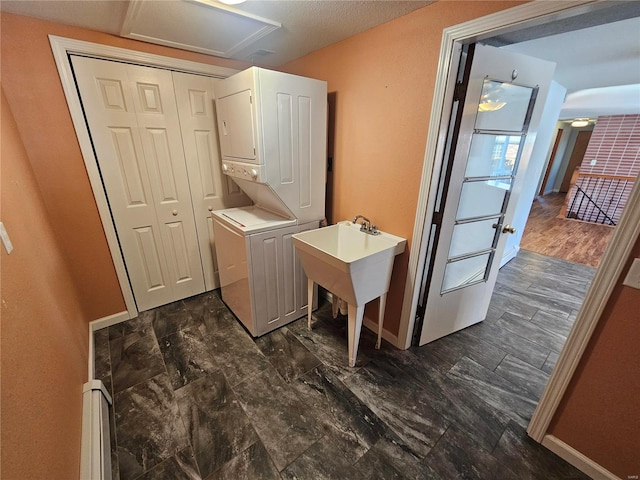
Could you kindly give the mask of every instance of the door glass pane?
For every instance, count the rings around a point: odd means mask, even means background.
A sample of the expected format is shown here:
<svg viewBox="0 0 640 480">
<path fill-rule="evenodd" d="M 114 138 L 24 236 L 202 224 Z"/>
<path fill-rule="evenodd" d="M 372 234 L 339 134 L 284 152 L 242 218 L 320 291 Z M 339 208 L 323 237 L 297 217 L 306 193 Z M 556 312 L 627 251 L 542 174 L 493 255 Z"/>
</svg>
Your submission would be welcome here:
<svg viewBox="0 0 640 480">
<path fill-rule="evenodd" d="M 484 280 L 490 256 L 490 253 L 484 254 L 449 263 L 446 265 L 441 293 L 479 282 Z"/>
<path fill-rule="evenodd" d="M 465 172 L 465 177 L 483 177 L 509 175 L 513 174 L 521 142 L 523 137 L 519 135 L 503 135 L 481 134 L 474 134 L 472 138 L 469 155 Z"/>
<path fill-rule="evenodd" d="M 504 201 L 506 195 L 511 186 L 511 179 L 497 179 L 491 180 L 471 182 L 469 181 L 463 183 L 457 212 L 456 216 L 456 220 L 460 220 L 482 216 L 497 215 L 501 214 Z"/>
<path fill-rule="evenodd" d="M 449 254 L 449 258 L 485 250 L 492 248 L 496 230 L 491 226 L 498 222 L 498 217 L 492 219 L 455 225 L 454 228 Z"/>
<path fill-rule="evenodd" d="M 522 132 L 527 118 L 527 113 L 534 89 L 529 87 L 520 86 L 508 83 L 485 79 L 483 85 L 475 126 L 476 130 L 484 130 Z"/>
</svg>

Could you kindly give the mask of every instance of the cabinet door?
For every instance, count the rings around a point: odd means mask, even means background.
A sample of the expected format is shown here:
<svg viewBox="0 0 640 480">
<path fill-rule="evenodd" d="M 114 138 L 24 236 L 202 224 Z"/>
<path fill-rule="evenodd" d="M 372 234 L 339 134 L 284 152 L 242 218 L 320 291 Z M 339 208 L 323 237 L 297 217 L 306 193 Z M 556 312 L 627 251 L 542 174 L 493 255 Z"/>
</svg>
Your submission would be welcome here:
<svg viewBox="0 0 640 480">
<path fill-rule="evenodd" d="M 220 287 L 218 269 L 215 252 L 214 230 L 211 211 L 251 204 L 250 200 L 237 188 L 230 190 L 229 183 L 236 185 L 230 178 L 222 174 L 218 145 L 218 136 L 214 111 L 214 79 L 205 76 L 176 72 L 172 72 L 174 88 L 182 135 L 182 141 L 188 174 L 195 221 L 205 281 L 206 291 Z"/>
<path fill-rule="evenodd" d="M 145 310 L 205 291 L 204 283 L 184 156 L 171 76 L 168 71 L 82 57 L 72 57 L 76 78 L 123 255 L 138 309 Z"/>
<path fill-rule="evenodd" d="M 251 273 L 254 292 L 255 328 L 255 335 L 261 335 L 278 327 L 286 324 L 306 314 L 307 298 L 307 279 L 296 252 L 293 243 L 292 235 L 301 231 L 308 230 L 309 226 L 295 226 L 266 232 L 252 236 L 250 241 L 251 255 Z"/>
<path fill-rule="evenodd" d="M 224 158 L 255 163 L 257 158 L 255 140 L 256 130 L 252 90 L 246 89 L 217 99 L 221 151 Z"/>
</svg>

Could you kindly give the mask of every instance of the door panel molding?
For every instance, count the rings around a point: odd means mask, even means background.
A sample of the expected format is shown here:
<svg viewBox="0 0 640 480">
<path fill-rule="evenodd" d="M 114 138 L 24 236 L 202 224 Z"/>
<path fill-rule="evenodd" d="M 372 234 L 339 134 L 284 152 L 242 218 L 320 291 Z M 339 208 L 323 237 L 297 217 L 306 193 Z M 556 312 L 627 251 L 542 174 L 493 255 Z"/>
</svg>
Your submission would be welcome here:
<svg viewBox="0 0 640 480">
<path fill-rule="evenodd" d="M 595 1 L 532 2 L 445 29 L 443 34 L 427 141 L 408 270 L 397 347 L 407 349 L 411 344 L 420 289 L 432 221 L 433 203 L 436 198 L 436 188 L 441 166 L 437 159 L 442 158 L 455 84 L 455 73 L 458 69 L 460 48 L 463 43 L 470 43 L 502 33 L 545 23 L 551 20 L 571 17 L 599 9 L 611 4 L 603 0 Z M 548 437 L 546 431 L 596 326 L 601 313 L 622 270 L 633 245 L 640 236 L 640 182 L 636 182 L 625 211 L 601 262 L 602 267 L 598 269 L 571 332 L 527 430 L 530 437 L 539 442 Z"/>
<path fill-rule="evenodd" d="M 420 291 L 420 281 L 423 276 L 432 219 L 433 208 L 437 195 L 437 186 L 441 168 L 441 162 L 446 144 L 449 121 L 451 114 L 457 73 L 463 44 L 469 44 L 507 32 L 545 23 L 549 21 L 575 16 L 607 6 L 606 0 L 572 0 L 563 2 L 531 2 L 444 29 L 439 58 L 432 108 L 430 113 L 429 126 L 412 240 L 399 329 L 397 348 L 408 349 L 411 345 Z"/>
<path fill-rule="evenodd" d="M 437 209 L 439 237 L 430 247 L 435 254 L 431 256 L 431 276 L 425 302 L 419 346 L 484 320 L 497 277 L 507 240 L 503 226 L 512 222 L 526 173 L 519 165 L 529 162 L 555 68 L 555 63 L 486 45 L 474 44 L 474 52 L 461 84 L 466 92 L 455 99 L 463 106 L 460 121 L 447 145 L 448 159 L 447 179 L 440 177 L 440 182 L 447 181 L 448 186 Z M 499 109 L 486 111 L 481 108 L 483 99 L 494 97 L 504 102 Z M 517 79 L 512 78 L 514 70 L 518 72 Z"/>
<path fill-rule="evenodd" d="M 57 68 L 78 141 L 107 241 L 129 317 L 134 318 L 138 313 L 119 245 L 104 189 L 101 180 L 97 162 L 92 147 L 69 59 L 69 54 L 85 55 L 108 60 L 123 61 L 144 66 L 159 67 L 171 70 L 210 76 L 214 78 L 225 78 L 237 72 L 235 69 L 205 64 L 94 43 L 49 35 L 49 39 Z"/>
</svg>

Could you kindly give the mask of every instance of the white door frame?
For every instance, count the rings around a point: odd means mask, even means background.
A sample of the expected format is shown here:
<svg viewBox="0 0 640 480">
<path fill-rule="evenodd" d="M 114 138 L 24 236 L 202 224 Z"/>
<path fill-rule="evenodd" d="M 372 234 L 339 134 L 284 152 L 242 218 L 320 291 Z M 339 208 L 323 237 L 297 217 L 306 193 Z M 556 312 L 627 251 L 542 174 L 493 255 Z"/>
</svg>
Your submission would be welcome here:
<svg viewBox="0 0 640 480">
<path fill-rule="evenodd" d="M 533 1 L 526 4 L 444 29 L 440 54 L 420 189 L 398 338 L 398 347 L 407 349 L 411 344 L 416 312 L 427 251 L 434 199 L 440 170 L 440 161 L 444 151 L 461 45 L 485 39 L 507 32 L 593 11 L 614 4 L 609 0 L 569 0 L 561 2 Z M 589 341 L 606 303 L 636 240 L 640 234 L 640 181 L 635 185 L 621 219 L 608 246 L 568 338 L 528 428 L 529 435 L 538 442 L 543 442 L 550 422 Z"/>
<path fill-rule="evenodd" d="M 235 69 L 205 64 L 99 44 L 49 35 L 50 43 L 83 158 L 99 213 L 127 311 L 126 316 L 133 319 L 138 313 L 114 226 L 110 212 L 105 191 L 101 180 L 97 161 L 95 157 L 75 83 L 68 55 L 74 53 L 109 60 L 123 61 L 140 65 L 158 67 L 189 73 L 201 74 L 217 78 L 225 78 L 237 72 Z M 110 320 L 112 322 L 123 320 L 124 311 Z"/>
</svg>

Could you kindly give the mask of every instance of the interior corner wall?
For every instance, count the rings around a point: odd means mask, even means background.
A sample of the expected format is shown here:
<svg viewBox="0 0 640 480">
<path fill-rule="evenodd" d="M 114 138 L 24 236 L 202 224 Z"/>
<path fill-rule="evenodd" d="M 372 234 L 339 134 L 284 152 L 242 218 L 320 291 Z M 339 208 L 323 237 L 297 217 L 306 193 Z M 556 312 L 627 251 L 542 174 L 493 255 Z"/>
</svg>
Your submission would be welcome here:
<svg viewBox="0 0 640 480">
<path fill-rule="evenodd" d="M 554 158 L 549 160 L 553 162 L 551 168 L 549 176 L 545 188 L 544 194 L 546 194 L 559 191 L 557 190 L 555 185 L 560 171 L 563 166 L 564 155 L 565 155 L 571 131 L 570 123 L 561 121 L 559 121 L 556 126 L 556 135 L 559 129 L 563 130 Z"/>
<path fill-rule="evenodd" d="M 562 155 L 560 155 L 560 149 L 554 164 L 554 170 L 556 171 L 553 182 L 553 192 L 559 192 L 561 187 L 575 146 L 576 140 L 580 131 L 588 131 L 593 130 L 593 125 L 589 125 L 585 127 L 576 128 L 571 126 L 570 122 L 565 122 L 565 130 L 563 135 L 563 139 L 566 138 L 566 143 L 563 144 Z M 555 165 L 557 162 L 559 166 L 556 169 Z M 551 179 L 547 182 L 551 184 Z"/>
<path fill-rule="evenodd" d="M 53 56 L 48 35 L 53 35 L 197 62 L 235 68 L 245 68 L 247 64 L 118 37 L 102 33 L 3 12 L 0 18 L 2 83 L 8 103 L 11 108 L 34 175 L 44 199 L 42 207 L 50 221 L 54 235 L 68 264 L 87 322 L 121 312 L 126 309 L 99 215 Z"/>
<path fill-rule="evenodd" d="M 0 434 L 2 478 L 12 479 L 79 478 L 82 396 L 82 384 L 86 381 L 88 353 L 88 327 L 65 256 L 57 243 L 45 206 L 46 202 L 41 193 L 2 88 L 1 121 L 1 217 L 15 248 L 10 255 L 0 246 L 1 319 L 0 328 L 0 391 L 1 419 Z"/>
<path fill-rule="evenodd" d="M 518 5 L 525 2 L 499 1 L 491 2 L 461 1 L 438 1 L 404 16 L 322 49 L 280 67 L 283 71 L 327 80 L 331 103 L 333 162 L 332 184 L 328 186 L 332 196 L 326 203 L 332 210 L 326 213 L 334 222 L 353 218 L 358 214 L 365 215 L 382 230 L 406 238 L 409 244 L 406 252 L 397 257 L 387 300 L 385 329 L 394 334 L 398 332 L 423 164 L 443 30 L 448 27 Z M 367 317 L 378 318 L 374 312 L 367 311 Z"/>
<path fill-rule="evenodd" d="M 617 282 L 566 392 L 559 406 L 547 432 L 564 442 L 609 471 L 621 479 L 636 478 L 640 472 L 640 434 L 638 430 L 640 423 L 640 410 L 637 405 L 640 394 L 640 376 L 637 369 L 640 362 L 638 315 L 640 308 L 640 291 L 622 284 L 633 259 L 640 257 L 640 237 L 636 242 L 625 268 Z"/>
</svg>

